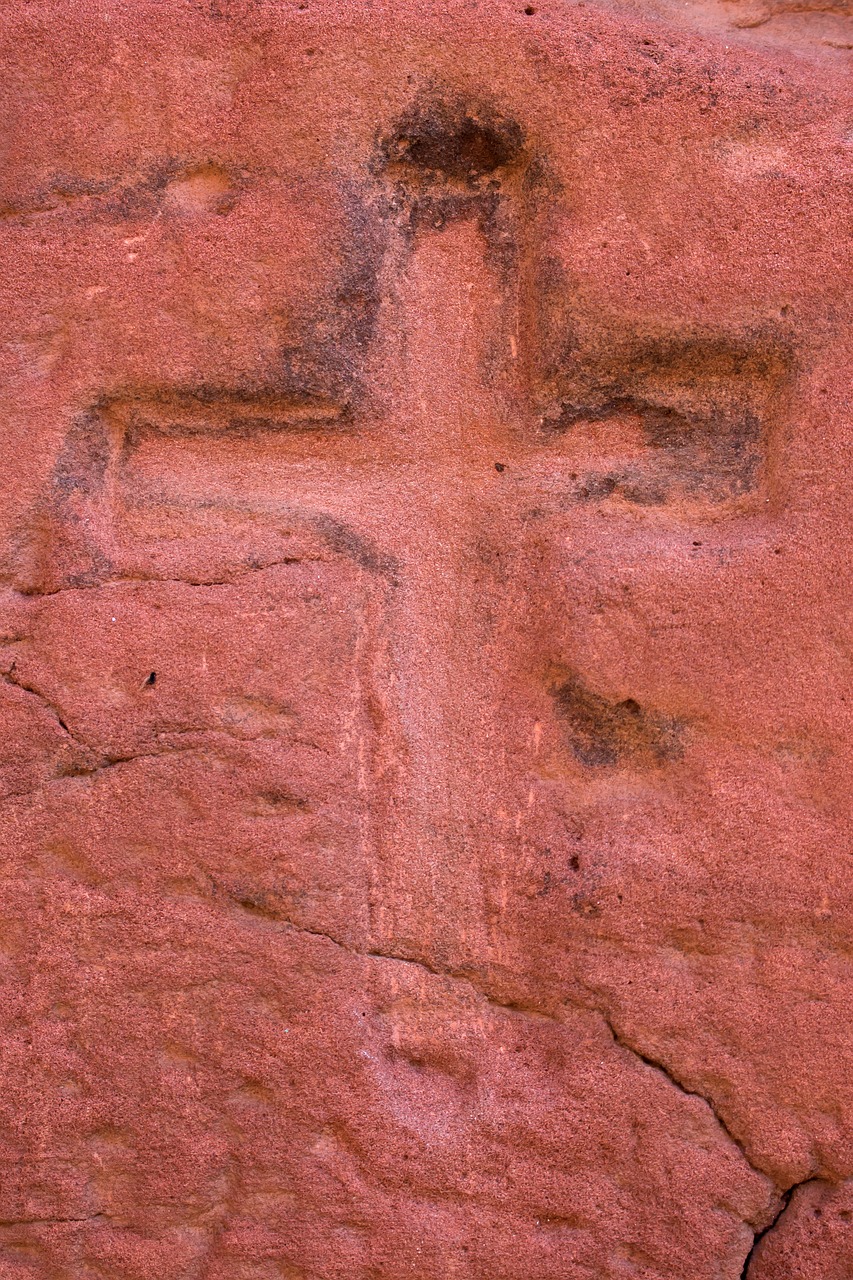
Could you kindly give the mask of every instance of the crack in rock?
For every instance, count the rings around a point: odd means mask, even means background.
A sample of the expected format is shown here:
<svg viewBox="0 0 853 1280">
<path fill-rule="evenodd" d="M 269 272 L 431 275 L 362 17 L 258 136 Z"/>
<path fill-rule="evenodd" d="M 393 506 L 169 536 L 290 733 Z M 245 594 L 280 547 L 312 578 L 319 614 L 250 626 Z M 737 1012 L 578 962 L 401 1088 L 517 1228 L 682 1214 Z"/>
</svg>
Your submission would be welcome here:
<svg viewBox="0 0 853 1280">
<path fill-rule="evenodd" d="M 133 576 L 89 582 L 72 583 L 49 590 L 35 588 L 30 590 L 23 590 L 10 585 L 10 589 L 25 599 L 43 599 L 69 593 L 96 591 L 113 587 L 148 585 L 155 584 L 197 587 L 214 587 L 234 585 L 248 576 L 274 568 L 313 561 L 322 557 L 290 556 L 236 570 L 228 577 L 219 579 L 143 576 Z"/>
<path fill-rule="evenodd" d="M 285 557 L 235 570 L 230 576 L 222 578 L 165 577 L 149 576 L 132 576 L 88 582 L 73 582 L 51 589 L 23 589 L 10 582 L 5 583 L 6 588 L 24 599 L 45 599 L 69 593 L 97 591 L 107 588 L 146 585 L 179 585 L 191 587 L 216 587 L 233 586 L 249 576 L 279 567 L 300 564 L 325 563 L 329 558 L 322 555 L 300 555 Z M 377 564 L 363 562 L 366 557 L 355 555 L 349 543 L 344 545 L 339 535 L 332 549 L 349 552 L 351 557 L 364 568 L 390 573 L 396 566 L 389 563 Z"/>
<path fill-rule="evenodd" d="M 778 1207 L 769 1223 L 757 1231 L 749 1221 L 745 1224 L 753 1228 L 753 1241 L 744 1260 L 738 1280 L 747 1280 L 759 1244 L 777 1225 L 787 1210 L 794 1192 L 803 1186 L 822 1179 L 807 1178 L 784 1189 L 765 1171 L 753 1163 L 742 1144 L 732 1132 L 711 1097 L 688 1088 L 666 1065 L 633 1046 L 615 1027 L 608 1016 L 597 1009 L 617 1044 L 647 1065 L 662 1074 L 685 1095 L 698 1098 L 707 1105 L 722 1131 L 734 1146 L 751 1169 L 776 1189 L 779 1197 Z"/>
<path fill-rule="evenodd" d="M 774 1179 L 762 1169 L 753 1163 L 741 1142 L 733 1133 L 711 1097 L 689 1088 L 660 1060 L 652 1057 L 632 1044 L 623 1034 L 618 1031 L 608 1015 L 598 1008 L 597 1011 L 604 1021 L 616 1044 L 648 1066 L 664 1075 L 669 1082 L 687 1096 L 698 1098 L 706 1104 L 723 1133 L 738 1150 L 745 1161 L 754 1172 L 767 1180 L 781 1192 Z"/>
<path fill-rule="evenodd" d="M 81 1216 L 57 1217 L 40 1217 L 16 1219 L 0 1219 L 0 1229 L 24 1226 L 58 1225 L 101 1221 L 108 1222 L 108 1216 L 102 1212 Z"/>
<path fill-rule="evenodd" d="M 754 1233 L 753 1242 L 744 1261 L 739 1280 L 747 1280 L 752 1263 L 756 1256 L 757 1249 L 762 1240 L 774 1230 L 788 1209 L 794 1194 L 798 1189 L 814 1182 L 820 1182 L 824 1180 L 817 1178 L 808 1178 L 791 1186 L 782 1193 L 780 1205 L 772 1220 L 761 1230 Z"/>
<path fill-rule="evenodd" d="M 283 925 L 293 932 L 320 938 L 350 955 L 411 965 L 434 976 L 464 983 L 491 1006 L 526 1017 L 541 1018 L 564 1025 L 560 1017 L 514 1002 L 500 1000 L 476 983 L 464 972 L 435 967 L 421 959 L 373 950 L 361 951 L 322 931 L 302 926 L 272 912 L 267 912 L 268 918 Z M 770 1175 L 751 1161 L 743 1145 L 732 1132 L 711 1098 L 686 1087 L 666 1066 L 637 1049 L 623 1038 L 604 1011 L 584 1004 L 578 1004 L 573 1006 L 599 1015 L 610 1033 L 615 1044 L 660 1074 L 683 1095 L 697 1098 L 706 1105 L 721 1131 L 734 1147 L 749 1168 L 779 1194 L 781 1190 Z M 755 1236 L 756 1240 L 770 1230 L 783 1211 L 795 1187 L 783 1193 L 782 1202 L 772 1222 Z M 564 1005 L 572 1005 L 572 1001 L 564 1001 Z"/>
<path fill-rule="evenodd" d="M 464 971 L 436 967 L 424 960 L 410 956 L 373 950 L 361 950 L 324 931 L 298 924 L 272 909 L 246 908 L 233 893 L 214 882 L 214 891 L 230 899 L 253 914 L 262 916 L 271 922 L 281 925 L 291 932 L 317 938 L 327 942 L 350 956 L 370 960 L 379 960 L 412 966 L 434 977 L 443 978 L 463 983 L 490 1005 L 501 1010 L 532 1018 L 539 1018 L 562 1025 L 562 1020 L 556 1016 L 514 1001 L 502 1001 L 480 986 Z"/>
<path fill-rule="evenodd" d="M 90 747 L 84 742 L 71 730 L 63 717 L 61 712 L 40 689 L 24 680 L 16 673 L 14 661 L 8 670 L 0 672 L 0 677 L 8 684 L 35 697 L 46 710 L 51 714 L 65 734 L 79 747 L 87 751 L 91 751 Z"/>
</svg>

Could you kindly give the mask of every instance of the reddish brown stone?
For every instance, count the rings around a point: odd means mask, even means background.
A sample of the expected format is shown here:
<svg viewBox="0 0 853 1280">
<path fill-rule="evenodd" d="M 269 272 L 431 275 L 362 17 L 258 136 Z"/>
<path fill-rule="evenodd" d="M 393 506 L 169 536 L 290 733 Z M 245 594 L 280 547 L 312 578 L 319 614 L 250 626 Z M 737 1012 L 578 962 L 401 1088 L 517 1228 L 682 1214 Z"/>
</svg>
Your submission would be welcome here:
<svg viewBox="0 0 853 1280">
<path fill-rule="evenodd" d="M 849 1276 L 853 1251 L 853 1188 L 849 1181 L 836 1186 L 820 1181 L 813 1181 L 794 1189 L 788 1205 L 773 1226 L 757 1239 L 746 1272 L 747 1280 L 788 1280 L 792 1276 L 802 1280 L 844 1280 Z"/>
<path fill-rule="evenodd" d="M 4 468 L 0 481 L 0 823 L 3 833 L 0 1280 L 730 1280 L 841 1279 L 853 1266 L 847 1209 L 853 1168 L 850 816 L 851 710 L 849 89 L 844 4 L 738 4 L 225 0 L 74 5 L 23 0 L 4 6 L 2 243 Z"/>
</svg>

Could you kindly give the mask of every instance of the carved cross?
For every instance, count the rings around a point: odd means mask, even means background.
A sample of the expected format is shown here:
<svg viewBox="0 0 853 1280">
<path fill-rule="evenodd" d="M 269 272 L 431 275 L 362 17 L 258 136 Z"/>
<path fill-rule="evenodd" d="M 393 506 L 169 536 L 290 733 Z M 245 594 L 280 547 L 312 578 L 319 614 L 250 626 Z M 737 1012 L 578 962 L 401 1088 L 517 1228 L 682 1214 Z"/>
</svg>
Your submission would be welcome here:
<svg viewBox="0 0 853 1280">
<path fill-rule="evenodd" d="M 514 795 L 501 810 L 502 776 L 510 771 L 500 695 L 510 655 L 525 651 L 525 628 L 541 625 L 526 613 L 519 551 L 541 536 L 541 529 L 603 512 L 634 520 L 664 511 L 669 519 L 746 504 L 763 494 L 766 408 L 780 376 L 779 359 L 762 340 L 619 328 L 571 325 L 571 307 L 547 301 L 562 286 L 541 243 L 554 200 L 543 164 L 529 154 L 518 126 L 466 108 L 418 108 L 379 146 L 377 215 L 397 228 L 386 256 L 383 302 L 365 380 L 380 370 L 385 391 L 361 410 L 332 395 L 260 389 L 162 389 L 110 398 L 94 412 L 101 432 L 85 429 L 58 469 L 55 485 L 63 494 L 66 581 L 94 582 L 115 574 L 110 515 L 114 493 L 145 455 L 171 436 L 194 461 L 187 475 L 205 475 L 200 458 L 228 473 L 228 442 L 236 437 L 262 439 L 265 462 L 250 475 L 268 514 L 293 513 L 327 545 L 383 584 L 397 734 L 397 787 L 388 818 L 384 901 L 396 903 L 399 935 L 414 946 L 416 901 L 426 895 L 454 912 L 477 912 L 480 889 L 467 846 L 497 815 L 480 813 L 470 797 L 488 792 L 510 837 L 518 831 L 524 802 Z M 571 655 L 544 654 L 540 670 L 571 753 L 587 768 L 656 766 L 680 751 L 680 724 L 627 697 L 609 699 L 572 666 Z M 447 863 L 455 864 L 457 884 L 447 883 Z"/>
</svg>

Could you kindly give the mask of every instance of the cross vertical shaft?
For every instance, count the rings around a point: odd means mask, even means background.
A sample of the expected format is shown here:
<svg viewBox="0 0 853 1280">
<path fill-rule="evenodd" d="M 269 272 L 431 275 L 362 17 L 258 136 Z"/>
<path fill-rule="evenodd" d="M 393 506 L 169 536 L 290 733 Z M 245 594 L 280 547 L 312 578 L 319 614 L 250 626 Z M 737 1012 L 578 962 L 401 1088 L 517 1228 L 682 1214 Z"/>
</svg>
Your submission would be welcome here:
<svg viewBox="0 0 853 1280">
<path fill-rule="evenodd" d="M 407 948 L 433 948 L 437 940 L 424 937 L 425 905 L 431 921 L 457 920 L 481 949 L 482 903 L 470 833 L 488 817 L 475 811 L 486 771 L 497 768 L 494 691 L 489 675 L 489 607 L 495 583 L 482 530 L 501 525 L 505 484 L 498 468 L 503 407 L 483 369 L 510 354 L 499 349 L 505 324 L 499 278 L 486 259 L 484 238 L 473 219 L 420 234 L 387 314 L 388 340 L 397 344 L 401 372 L 399 401 L 395 406 L 394 438 L 407 440 L 408 484 L 396 488 L 395 541 L 404 532 L 404 562 L 393 608 L 391 648 L 397 710 L 405 753 L 399 793 L 391 809 L 386 850 L 388 881 L 381 887 L 374 923 L 386 942 L 388 930 Z"/>
</svg>

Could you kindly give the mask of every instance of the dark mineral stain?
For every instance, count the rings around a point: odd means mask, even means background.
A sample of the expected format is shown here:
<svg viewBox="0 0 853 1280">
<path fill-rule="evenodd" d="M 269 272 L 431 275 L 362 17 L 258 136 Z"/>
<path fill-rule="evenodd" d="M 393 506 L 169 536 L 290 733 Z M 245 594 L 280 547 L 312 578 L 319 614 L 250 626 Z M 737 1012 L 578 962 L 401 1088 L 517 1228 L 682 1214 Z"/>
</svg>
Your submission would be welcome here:
<svg viewBox="0 0 853 1280">
<path fill-rule="evenodd" d="M 586 686 L 575 673 L 562 673 L 549 685 L 558 716 L 563 725 L 569 747 L 580 762 L 589 767 L 611 767 L 625 764 L 637 767 L 649 767 L 679 758 L 682 752 L 681 739 L 683 726 L 676 720 L 649 712 L 633 699 L 612 702 Z"/>
<path fill-rule="evenodd" d="M 25 594 L 36 594 L 61 587 L 78 587 L 91 585 L 110 574 L 111 564 L 99 541 L 104 522 L 103 491 L 113 452 L 110 426 L 95 410 L 80 414 L 74 420 L 55 464 L 49 488 L 30 510 L 13 532 L 12 545 L 15 587 Z"/>
<path fill-rule="evenodd" d="M 95 410 L 79 415 L 71 427 L 55 466 L 53 477 L 53 489 L 57 497 L 68 498 L 73 494 L 90 496 L 102 487 L 111 456 L 111 443 L 108 428 Z"/>
<path fill-rule="evenodd" d="M 345 556 L 370 573 L 387 575 L 393 582 L 399 567 L 394 557 L 381 552 L 353 529 L 345 523 L 325 514 L 319 514 L 311 517 L 310 522 L 334 551 Z"/>
<path fill-rule="evenodd" d="M 345 220 L 345 238 L 342 243 L 344 265 L 336 278 L 295 327 L 296 341 L 284 346 L 281 353 L 282 381 L 306 395 L 331 398 L 339 402 L 353 403 L 363 399 L 366 392 L 364 378 L 370 347 L 375 334 L 382 300 L 379 279 L 388 241 L 388 230 L 382 218 L 376 218 L 374 208 L 362 199 L 363 194 L 342 183 L 340 197 Z"/>
<path fill-rule="evenodd" d="M 775 424 L 785 409 L 784 396 L 797 362 L 796 334 L 762 318 L 732 329 L 684 324 L 643 329 L 628 315 L 594 313 L 576 301 L 565 265 L 546 254 L 525 283 L 522 305 L 530 311 L 521 354 L 534 401 L 540 406 L 543 437 L 553 445 L 561 434 L 583 436 L 586 424 L 633 418 L 626 426 L 637 430 L 644 449 L 634 464 L 646 473 L 616 487 L 620 498 L 648 506 L 694 498 L 721 503 L 759 489 L 766 478 L 765 462 L 772 457 Z M 613 439 L 620 449 L 618 424 Z"/>
<path fill-rule="evenodd" d="M 253 817 L 281 817 L 309 811 L 310 806 L 304 798 L 282 788 L 259 791 L 252 799 L 247 809 L 248 814 Z"/>
<path fill-rule="evenodd" d="M 651 448 L 672 452 L 689 448 L 697 448 L 726 457 L 740 458 L 759 447 L 761 438 L 761 423 L 757 414 L 749 410 L 733 410 L 730 415 L 721 410 L 695 411 L 677 408 L 644 396 L 623 394 L 600 397 L 593 392 L 586 401 L 565 400 L 560 403 L 559 412 L 543 420 L 546 427 L 554 431 L 566 430 L 580 422 L 603 421 L 620 414 L 631 413 L 639 417 L 645 442 Z"/>
<path fill-rule="evenodd" d="M 523 153 L 524 135 L 521 126 L 487 106 L 467 104 L 457 99 L 440 96 L 421 99 L 380 144 L 381 163 L 386 170 L 392 171 L 405 182 L 406 178 L 433 183 L 459 185 L 474 190 L 480 189 L 485 180 L 497 177 L 519 163 Z"/>
<path fill-rule="evenodd" d="M 461 221 L 474 220 L 485 238 L 487 257 L 507 285 L 517 272 L 522 242 L 530 227 L 532 210 L 554 195 L 554 177 L 544 157 L 529 147 L 524 128 L 498 105 L 480 97 L 468 98 L 449 86 L 433 86 L 419 94 L 409 109 L 378 138 L 370 169 L 383 188 L 381 201 L 387 224 L 394 223 L 411 245 L 421 232 L 434 232 Z"/>
<path fill-rule="evenodd" d="M 262 890 L 255 891 L 247 890 L 233 890 L 228 892 L 228 896 L 238 907 L 252 915 L 268 920 L 276 921 L 281 919 L 281 904 L 276 894 Z"/>
</svg>

